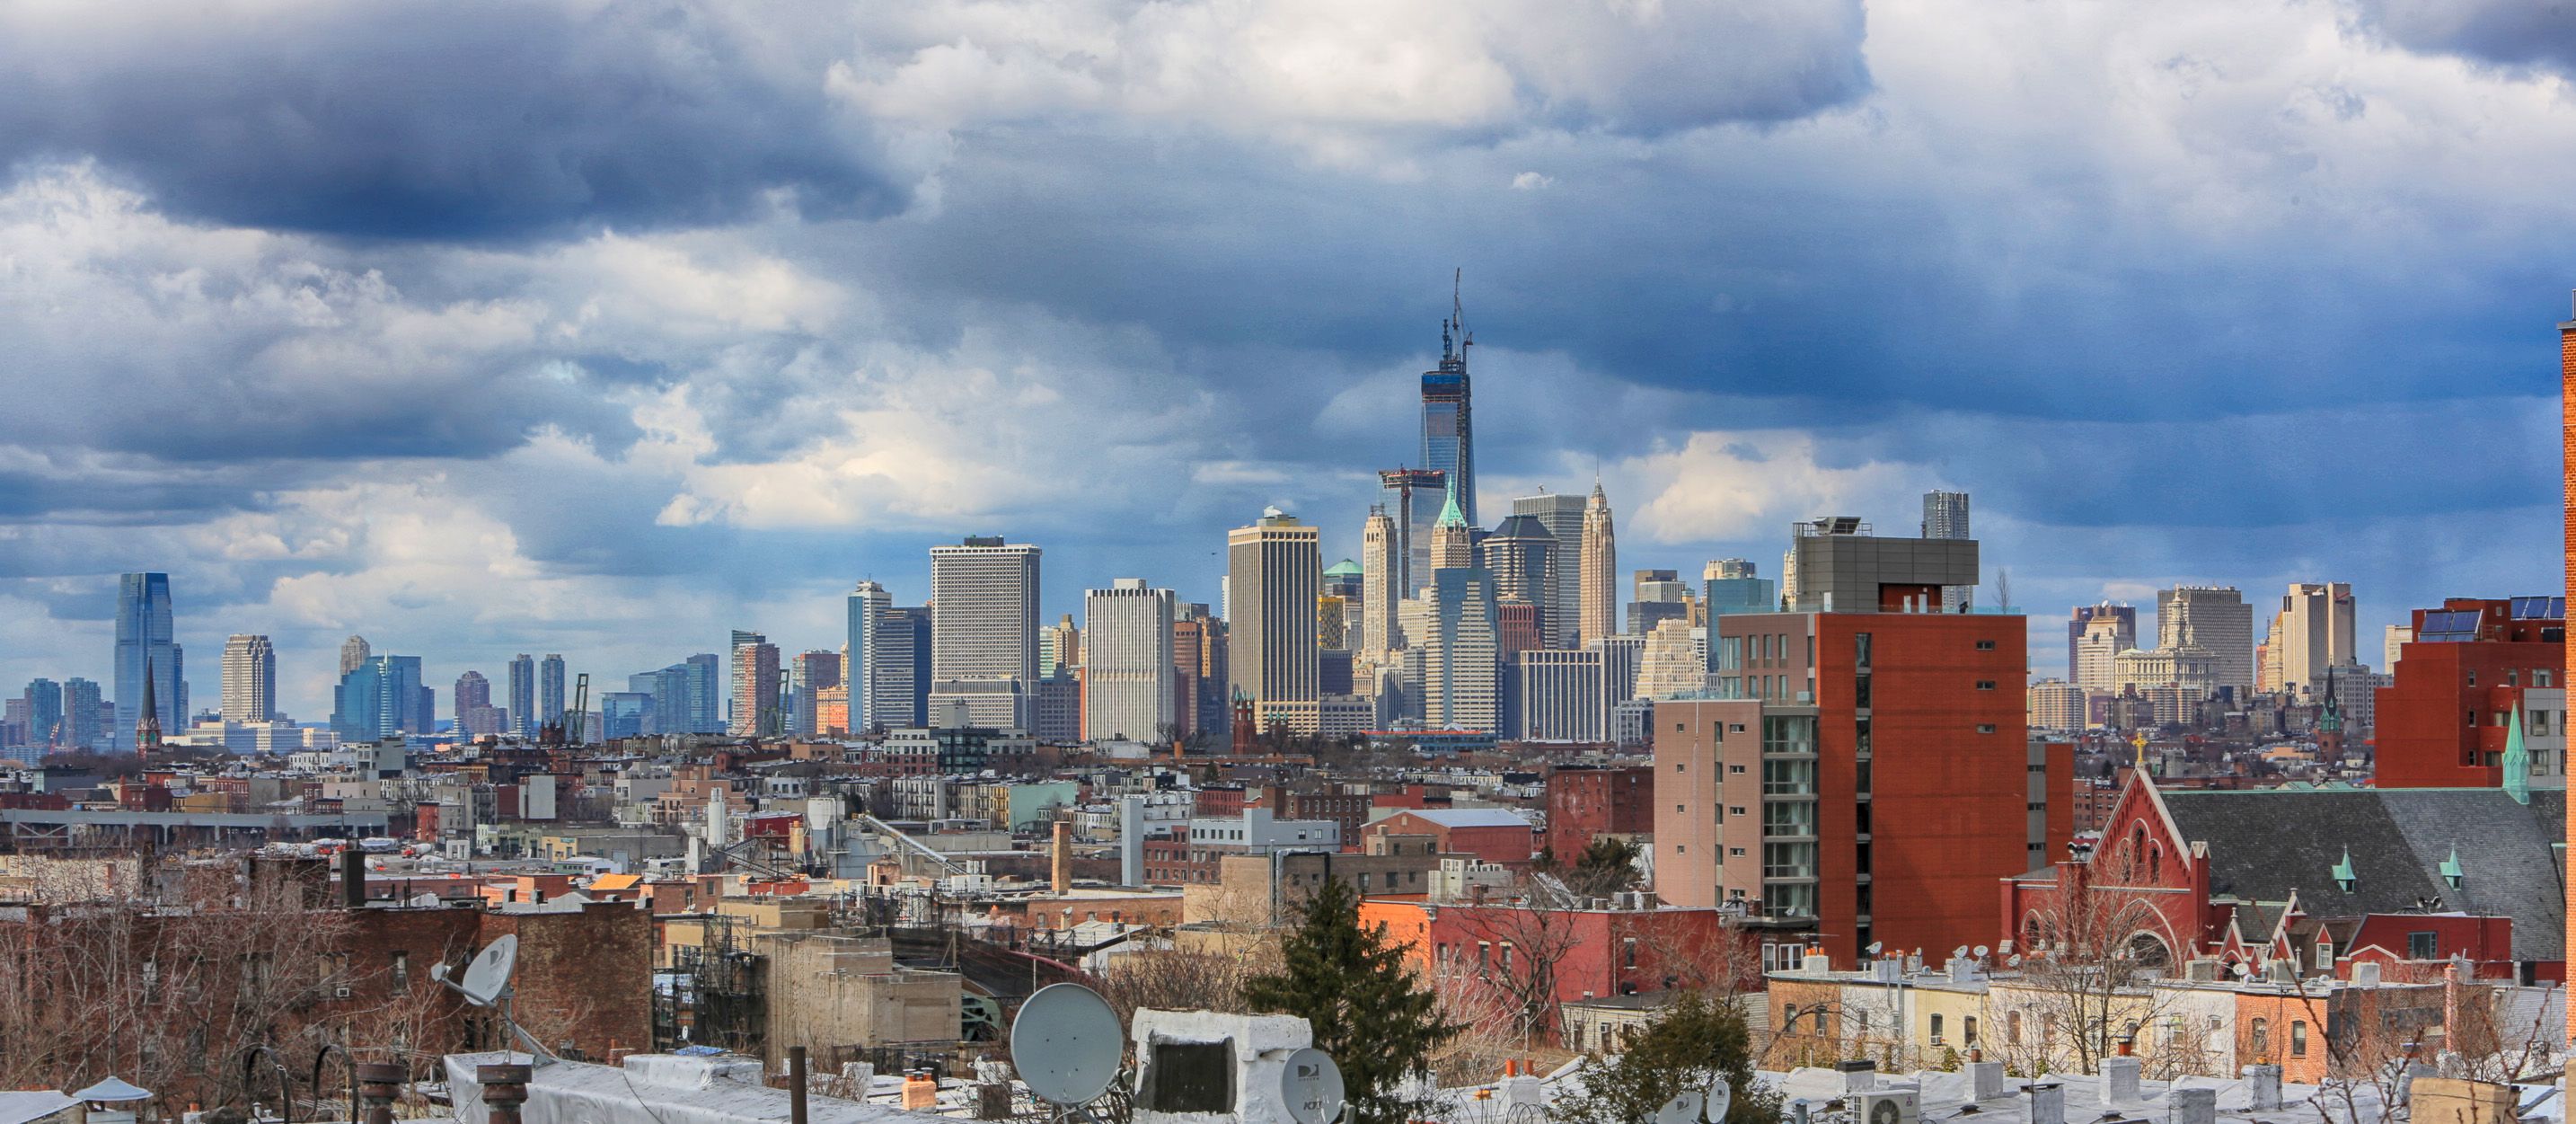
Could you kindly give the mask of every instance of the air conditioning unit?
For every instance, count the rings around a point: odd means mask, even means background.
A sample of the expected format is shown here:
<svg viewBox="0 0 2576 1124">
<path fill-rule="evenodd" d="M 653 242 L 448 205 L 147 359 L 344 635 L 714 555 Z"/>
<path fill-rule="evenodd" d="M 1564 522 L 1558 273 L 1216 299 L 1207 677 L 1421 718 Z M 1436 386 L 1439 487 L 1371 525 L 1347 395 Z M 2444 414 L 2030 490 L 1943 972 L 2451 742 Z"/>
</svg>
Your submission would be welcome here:
<svg viewBox="0 0 2576 1124">
<path fill-rule="evenodd" d="M 344 986 L 335 989 L 334 995 L 334 999 L 345 1000 L 352 998 L 353 992 L 352 988 Z"/>
<path fill-rule="evenodd" d="M 1865 1091 L 1855 1094 L 1858 1100 L 1855 1124 L 1919 1124 L 1919 1090 L 1897 1090 L 1893 1091 Z"/>
</svg>

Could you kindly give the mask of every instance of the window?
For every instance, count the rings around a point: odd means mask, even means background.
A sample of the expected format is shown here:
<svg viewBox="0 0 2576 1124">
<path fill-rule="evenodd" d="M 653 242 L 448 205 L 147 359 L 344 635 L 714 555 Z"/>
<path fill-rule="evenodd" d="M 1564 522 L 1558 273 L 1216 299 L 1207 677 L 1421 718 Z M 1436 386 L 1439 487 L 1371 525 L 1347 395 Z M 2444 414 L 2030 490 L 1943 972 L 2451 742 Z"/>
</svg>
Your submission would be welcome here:
<svg viewBox="0 0 2576 1124">
<path fill-rule="evenodd" d="M 1997 689 L 1996 681 L 1988 680 L 1976 681 L 1975 689 L 1982 691 L 1992 691 Z"/>
<path fill-rule="evenodd" d="M 1764 878 L 1807 878 L 1815 876 L 1817 845 L 1813 843 L 1765 843 L 1764 848 Z"/>
<path fill-rule="evenodd" d="M 1978 724 L 1975 731 L 1980 734 L 1993 734 L 1997 732 L 1997 726 L 1994 724 Z"/>
<path fill-rule="evenodd" d="M 2007 1011 L 2006 1018 L 2006 1044 L 2018 1046 L 2021 1042 L 2021 1030 L 2022 1016 L 2021 1011 Z"/>
<path fill-rule="evenodd" d="M 1729 772 L 1735 774 L 1741 774 L 1747 771 L 1746 766 L 1741 764 L 1729 765 Z"/>
<path fill-rule="evenodd" d="M 2474 669 L 2467 672 L 2467 685 L 2473 687 L 2477 685 L 2477 673 Z"/>
<path fill-rule="evenodd" d="M 1815 836 L 1815 804 L 1811 801 L 1765 802 L 1763 816 L 1763 835 L 1768 836 Z"/>
<path fill-rule="evenodd" d="M 2250 1055 L 2259 1063 L 2268 1057 L 2268 1022 L 2262 1018 L 2256 1018 L 2250 1021 L 2249 1034 Z"/>
<path fill-rule="evenodd" d="M 1871 822 L 1871 802 L 1862 801 L 1855 804 L 1855 833 L 1865 835 L 1872 833 Z"/>
<path fill-rule="evenodd" d="M 1861 674 L 1854 677 L 1853 704 L 1856 709 L 1866 710 L 1872 708 L 1872 676 L 1865 674 Z"/>
<path fill-rule="evenodd" d="M 1855 874 L 1867 874 L 1872 873 L 1871 864 L 1871 843 L 1857 843 L 1856 848 L 1856 865 Z"/>
<path fill-rule="evenodd" d="M 1978 1027 L 1978 1019 L 1974 1016 L 1962 1016 L 1961 1040 L 1968 1046 L 1973 1047 L 1979 1046 Z"/>
<path fill-rule="evenodd" d="M 407 951 L 392 952 L 392 990 L 398 993 L 409 991 L 409 957 Z"/>
<path fill-rule="evenodd" d="M 1740 847 L 1729 848 L 1728 854 L 1733 857 L 1743 857 L 1746 853 L 1745 849 Z"/>
<path fill-rule="evenodd" d="M 2437 932 L 2424 932 L 2409 932 L 2408 937 L 2408 959 L 2421 961 L 2439 959 L 2439 944 Z"/>
<path fill-rule="evenodd" d="M 2526 725 L 2529 733 L 2533 736 L 2548 736 L 2550 727 L 2550 712 L 2546 710 L 2532 710 L 2529 714 Z"/>
<path fill-rule="evenodd" d="M 1866 759 L 1872 752 L 1872 726 L 1871 719 L 1865 717 L 1855 720 L 1855 754 Z"/>
<path fill-rule="evenodd" d="M 1764 793 L 1774 795 L 1813 795 L 1816 790 L 1816 762 L 1812 760 L 1765 760 L 1764 765 Z"/>
<path fill-rule="evenodd" d="M 1731 806 L 1729 809 L 1729 814 L 1740 816 L 1747 814 L 1745 806 Z"/>
<path fill-rule="evenodd" d="M 2290 1044 L 2291 1057 L 2305 1057 L 2307 1053 L 2308 1025 L 2304 1020 L 2294 1020 L 2291 1027 Z"/>
<path fill-rule="evenodd" d="M 2533 679 L 2533 687 L 2544 689 L 2551 687 L 2551 672 L 2546 669 L 2534 669 L 2532 673 Z"/>
<path fill-rule="evenodd" d="M 2519 674 L 2518 669 L 2507 669 L 2504 686 L 2513 687 L 2518 685 L 2518 678 Z"/>
<path fill-rule="evenodd" d="M 1871 665 L 1873 635 L 1868 633 L 1855 633 L 1854 637 L 1855 651 L 1855 666 L 1859 669 L 1868 669 Z"/>
<path fill-rule="evenodd" d="M 1992 640 L 1979 640 L 1974 643 L 1975 650 L 1984 651 L 1996 650 L 1996 642 Z"/>
<path fill-rule="evenodd" d="M 1623 957 L 1625 969 L 1634 970 L 1638 967 L 1638 942 L 1636 938 L 1624 938 L 1623 947 Z"/>
<path fill-rule="evenodd" d="M 1762 752 L 1766 755 L 1799 754 L 1812 754 L 1816 752 L 1816 719 L 1812 716 L 1766 716 L 1762 719 L 1763 729 L 1763 741 Z"/>
<path fill-rule="evenodd" d="M 1933 1044 L 1941 1044 L 1944 1039 L 1944 1016 L 1936 1013 L 1929 1016 L 1930 1022 L 1930 1037 Z"/>
<path fill-rule="evenodd" d="M 1855 791 L 1859 794 L 1868 794 L 1872 792 L 1872 761 L 1866 757 L 1856 762 L 1855 775 Z"/>
</svg>

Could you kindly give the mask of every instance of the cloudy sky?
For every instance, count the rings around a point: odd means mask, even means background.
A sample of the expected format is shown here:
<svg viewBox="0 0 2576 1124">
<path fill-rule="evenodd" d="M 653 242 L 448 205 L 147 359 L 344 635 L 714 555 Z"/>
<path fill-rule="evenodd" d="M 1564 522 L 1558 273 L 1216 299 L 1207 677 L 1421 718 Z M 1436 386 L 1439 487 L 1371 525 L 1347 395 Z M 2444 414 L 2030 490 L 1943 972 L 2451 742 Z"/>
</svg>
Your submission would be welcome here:
<svg viewBox="0 0 2576 1124">
<path fill-rule="evenodd" d="M 1273 503 L 1323 525 L 1329 558 L 1353 554 L 1376 469 L 1415 459 L 1413 378 L 1435 357 L 1456 269 L 1474 331 L 1483 503 L 1606 479 L 1628 569 L 1746 555 L 1772 575 L 1790 520 L 1846 511 L 1910 534 L 1927 487 L 1969 490 L 1988 561 L 2032 614 L 2036 669 L 2061 666 L 2065 607 L 2191 581 L 2275 596 L 2291 580 L 2353 582 L 2367 633 L 2438 597 L 2556 590 L 2554 335 L 2576 281 L 2576 20 L 2541 0 L 1875 0 L 742 2 L 200 0 L 0 6 L 0 555 L 0 683 L 106 672 L 115 573 L 169 571 L 198 701 L 211 706 L 224 634 L 274 635 L 290 711 L 320 720 L 341 638 L 428 657 L 434 682 L 530 650 L 610 678 L 720 647 L 727 628 L 761 628 L 791 650 L 838 645 L 839 594 L 865 575 L 918 602 L 929 545 L 980 532 L 1043 545 L 1049 616 L 1117 575 L 1214 600 L 1223 532 Z"/>
</svg>

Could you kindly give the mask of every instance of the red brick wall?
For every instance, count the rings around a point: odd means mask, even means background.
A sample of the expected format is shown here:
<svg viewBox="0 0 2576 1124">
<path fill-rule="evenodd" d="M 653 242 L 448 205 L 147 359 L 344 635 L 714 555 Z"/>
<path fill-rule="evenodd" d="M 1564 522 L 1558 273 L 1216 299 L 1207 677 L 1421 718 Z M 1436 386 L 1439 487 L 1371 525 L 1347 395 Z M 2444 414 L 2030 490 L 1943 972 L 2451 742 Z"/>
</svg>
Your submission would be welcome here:
<svg viewBox="0 0 2576 1124">
<path fill-rule="evenodd" d="M 485 944 L 508 932 L 519 935 L 516 1012 L 519 1022 L 533 1032 L 542 1031 L 550 1048 L 566 1042 L 593 1059 L 608 1059 L 616 1053 L 649 1050 L 651 1037 L 651 973 L 655 944 L 652 914 L 625 904 L 593 903 L 578 913 L 483 914 L 482 939 Z"/>
<path fill-rule="evenodd" d="M 2485 765 L 2488 753 L 2502 754 L 2509 729 L 2492 724 L 2495 712 L 2516 709 L 2532 668 L 2557 670 L 2564 661 L 2563 646 L 2537 642 L 2410 643 L 2398 668 L 2393 686 L 2377 691 L 2376 727 L 2377 785 L 2382 788 L 2441 787 L 2497 787 L 2501 782 L 2501 768 Z M 2514 686 L 2506 687 L 2507 671 L 2517 672 Z M 2468 685 L 2473 672 L 2477 685 Z"/>
<path fill-rule="evenodd" d="M 1572 866 L 1584 848 L 1600 835 L 1641 833 L 1653 831 L 1654 770 L 1643 768 L 1554 770 L 1549 775 L 1546 792 L 1547 824 L 1546 850 L 1561 864 Z"/>
</svg>

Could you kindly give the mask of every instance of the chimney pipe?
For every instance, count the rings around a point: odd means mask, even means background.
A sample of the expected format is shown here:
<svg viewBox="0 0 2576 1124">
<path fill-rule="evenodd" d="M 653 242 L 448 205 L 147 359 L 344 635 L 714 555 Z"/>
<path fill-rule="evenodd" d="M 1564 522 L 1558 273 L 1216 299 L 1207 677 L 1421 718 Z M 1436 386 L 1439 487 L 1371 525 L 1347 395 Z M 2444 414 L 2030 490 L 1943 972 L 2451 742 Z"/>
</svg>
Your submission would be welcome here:
<svg viewBox="0 0 2576 1124">
<path fill-rule="evenodd" d="M 394 1117 L 391 1106 L 408 1074 L 403 1066 L 378 1063 L 363 1063 L 355 1066 L 360 1101 L 358 1124 L 392 1124 Z"/>
<path fill-rule="evenodd" d="M 1144 820 L 1145 799 L 1140 796 L 1125 796 L 1120 798 L 1120 838 L 1121 882 L 1123 886 L 1136 887 L 1144 884 L 1143 863 Z"/>
<path fill-rule="evenodd" d="M 790 1124 L 808 1124 L 808 1099 L 807 1048 L 801 1045 L 789 1047 Z"/>
<path fill-rule="evenodd" d="M 531 1078 L 533 1066 L 526 1064 L 487 1064 L 477 1066 L 476 1081 L 481 1087 L 481 1095 L 488 1109 L 488 1124 L 521 1124 L 521 1107 L 528 1098 L 527 1085 Z"/>
<path fill-rule="evenodd" d="M 342 901 L 345 908 L 354 909 L 363 908 L 367 900 L 364 854 L 359 848 L 353 845 L 339 852 Z"/>
<path fill-rule="evenodd" d="M 1052 883 L 1053 893 L 1059 897 L 1065 896 L 1069 890 L 1071 878 L 1070 869 L 1071 853 L 1070 822 L 1059 819 L 1053 825 Z"/>
</svg>

